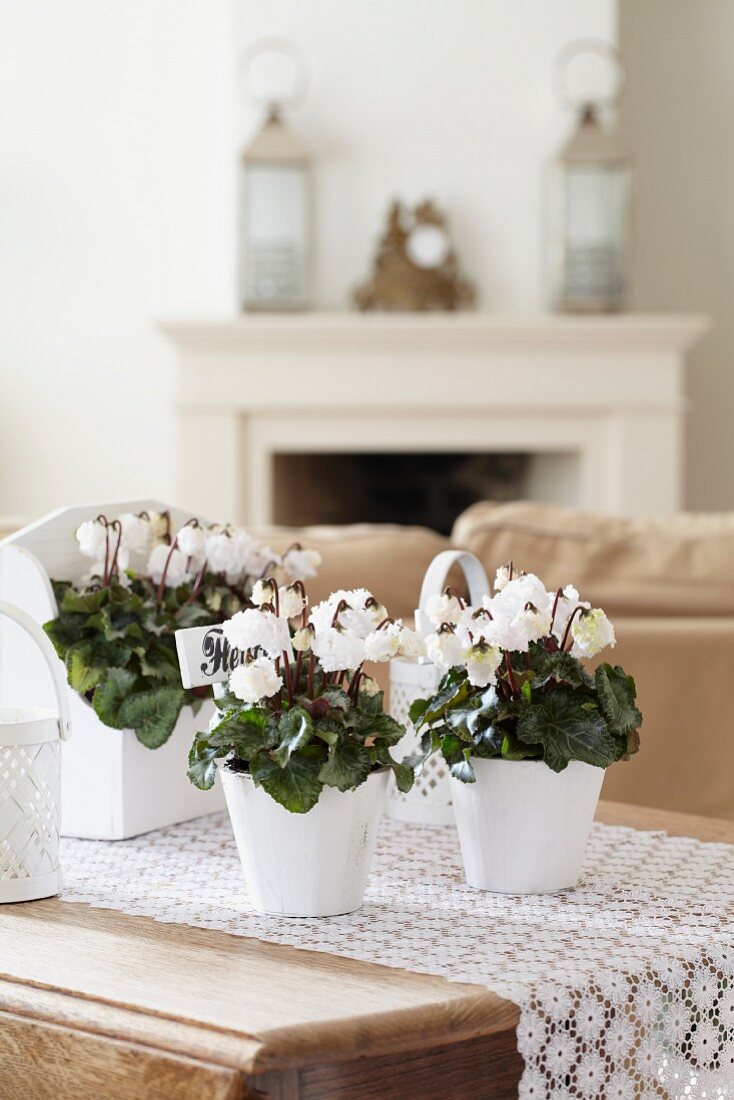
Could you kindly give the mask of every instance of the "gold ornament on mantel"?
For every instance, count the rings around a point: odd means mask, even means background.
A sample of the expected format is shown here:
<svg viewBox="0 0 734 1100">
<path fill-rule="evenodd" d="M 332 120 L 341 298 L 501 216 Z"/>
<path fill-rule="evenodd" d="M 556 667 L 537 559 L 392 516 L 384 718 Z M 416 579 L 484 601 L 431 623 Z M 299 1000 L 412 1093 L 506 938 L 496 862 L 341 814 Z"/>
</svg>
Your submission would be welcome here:
<svg viewBox="0 0 734 1100">
<path fill-rule="evenodd" d="M 460 277 L 457 258 L 452 248 L 445 217 L 429 199 L 423 202 L 410 211 L 398 200 L 394 200 L 390 208 L 386 229 L 380 241 L 372 276 L 354 291 L 354 303 L 359 310 L 414 311 L 450 311 L 473 306 L 477 297 L 473 284 Z"/>
</svg>

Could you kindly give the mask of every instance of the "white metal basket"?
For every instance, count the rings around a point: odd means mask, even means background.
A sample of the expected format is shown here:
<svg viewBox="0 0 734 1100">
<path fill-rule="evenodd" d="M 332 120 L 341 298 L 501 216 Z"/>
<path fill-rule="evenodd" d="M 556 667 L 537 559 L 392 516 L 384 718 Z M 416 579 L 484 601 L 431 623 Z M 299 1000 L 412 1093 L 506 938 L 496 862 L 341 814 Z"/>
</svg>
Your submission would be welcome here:
<svg viewBox="0 0 734 1100">
<path fill-rule="evenodd" d="M 394 819 L 421 824 L 445 825 L 454 823 L 449 772 L 441 755 L 437 753 L 429 757 L 409 794 L 403 794 L 391 783 L 387 814 Z M 396 754 L 405 755 L 417 751 L 420 741 L 408 718 L 409 709 L 415 699 L 432 695 L 441 679 L 441 672 L 427 660 L 413 661 L 397 658 L 390 663 L 390 711 L 393 717 L 408 726 L 408 732 L 397 747 Z M 465 551 L 443 551 L 434 558 L 425 575 L 421 591 L 419 608 L 416 612 L 416 627 L 424 636 L 433 628 L 425 618 L 425 608 L 429 599 L 444 590 L 449 573 L 455 564 L 461 567 L 467 582 L 471 603 L 478 603 L 489 590 L 489 582 L 483 566 L 473 554 Z"/>
<path fill-rule="evenodd" d="M 71 723 L 66 685 L 52 645 L 41 629 L 28 614 L 11 604 L 0 600 L 0 613 L 16 622 L 39 646 L 52 675 L 59 714 L 44 708 L 32 707 L 0 709 L 0 902 L 19 902 L 55 895 L 60 889 L 59 848 L 61 782 L 61 741 L 70 737 Z"/>
</svg>

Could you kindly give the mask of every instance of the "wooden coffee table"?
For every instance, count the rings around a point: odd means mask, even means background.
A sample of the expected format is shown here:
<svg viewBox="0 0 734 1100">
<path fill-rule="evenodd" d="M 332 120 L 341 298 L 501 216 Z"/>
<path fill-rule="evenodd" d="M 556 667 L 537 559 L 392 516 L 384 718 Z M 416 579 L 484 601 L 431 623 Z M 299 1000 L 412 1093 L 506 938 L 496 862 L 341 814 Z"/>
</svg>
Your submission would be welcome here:
<svg viewBox="0 0 734 1100">
<path fill-rule="evenodd" d="M 522 1063 L 515 1046 L 516 1007 L 483 988 L 307 951 L 130 916 L 53 899 L 0 907 L 0 1098 L 13 1100 L 231 1100 L 266 1095 L 277 1100 L 414 1100 L 491 1100 L 516 1096 Z M 734 824 L 602 802 L 597 820 L 734 844 Z"/>
</svg>

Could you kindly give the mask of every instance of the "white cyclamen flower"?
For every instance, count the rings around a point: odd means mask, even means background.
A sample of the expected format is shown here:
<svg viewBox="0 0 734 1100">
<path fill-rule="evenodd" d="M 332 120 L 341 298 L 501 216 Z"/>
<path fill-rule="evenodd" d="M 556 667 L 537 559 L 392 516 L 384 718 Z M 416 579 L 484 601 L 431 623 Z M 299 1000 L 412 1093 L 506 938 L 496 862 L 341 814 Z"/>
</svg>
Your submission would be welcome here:
<svg viewBox="0 0 734 1100">
<path fill-rule="evenodd" d="M 363 639 L 349 630 L 329 627 L 325 630 L 317 632 L 312 641 L 311 648 L 313 653 L 318 659 L 322 669 L 326 672 L 353 670 L 359 667 L 365 659 L 365 647 Z"/>
<path fill-rule="evenodd" d="M 379 685 L 372 677 L 367 676 L 360 680 L 359 692 L 371 697 L 372 697 L 380 693 L 382 690 Z"/>
<path fill-rule="evenodd" d="M 205 540 L 205 548 L 207 563 L 211 572 L 217 574 L 226 574 L 239 569 L 241 562 L 241 550 L 237 541 L 229 531 L 218 531 L 213 534 L 208 534 Z"/>
<path fill-rule="evenodd" d="M 503 618 L 513 618 L 529 604 L 543 612 L 549 611 L 552 606 L 554 595 L 548 592 L 540 579 L 535 574 L 519 574 L 506 582 L 498 593 L 491 598 L 485 597 L 483 604 L 496 619 Z"/>
<path fill-rule="evenodd" d="M 180 529 L 176 537 L 177 541 L 177 545 L 182 552 L 193 559 L 202 559 L 205 553 L 207 534 L 205 530 L 197 525 L 189 524 Z"/>
<path fill-rule="evenodd" d="M 484 643 L 480 643 L 467 649 L 464 654 L 469 681 L 472 686 L 483 687 L 496 683 L 496 674 L 503 658 L 502 650 Z"/>
<path fill-rule="evenodd" d="M 309 618 L 317 633 L 330 628 L 340 604 L 344 605 L 339 612 L 337 620 L 338 624 L 356 634 L 363 639 L 374 630 L 379 621 L 376 616 L 385 610 L 382 606 L 377 604 L 370 592 L 365 589 L 355 589 L 353 590 L 338 590 L 312 609 Z"/>
<path fill-rule="evenodd" d="M 260 703 L 263 699 L 272 697 L 281 689 L 281 679 L 271 658 L 264 656 L 259 656 L 249 663 L 238 666 L 231 674 L 229 680 L 229 688 L 236 696 L 244 702 L 252 705 Z"/>
<path fill-rule="evenodd" d="M 134 553 L 147 554 L 153 542 L 153 532 L 150 518 L 145 517 L 130 513 L 125 513 L 118 517 L 122 530 L 122 545 Z"/>
<path fill-rule="evenodd" d="M 428 620 L 435 626 L 439 626 L 445 623 L 457 624 L 462 614 L 463 608 L 461 603 L 456 596 L 444 592 L 443 594 L 432 596 L 427 602 L 425 609 L 425 614 Z"/>
<path fill-rule="evenodd" d="M 222 631 L 227 641 L 236 649 L 247 651 L 259 649 L 272 658 L 278 658 L 284 651 L 290 659 L 292 648 L 289 628 L 287 620 L 280 618 L 270 611 L 265 611 L 249 608 L 236 614 L 222 625 Z"/>
<path fill-rule="evenodd" d="M 300 616 L 305 609 L 307 600 L 299 588 L 292 586 L 282 587 L 278 590 L 278 602 L 279 612 L 282 618 L 290 619 Z"/>
<path fill-rule="evenodd" d="M 94 520 L 82 523 L 76 531 L 76 537 L 79 544 L 80 552 L 85 556 L 97 559 L 104 558 L 107 535 L 107 528 L 100 522 Z M 111 539 L 116 538 L 115 532 L 110 532 L 111 551 L 115 544 Z"/>
<path fill-rule="evenodd" d="M 165 513 L 149 512 L 152 537 L 154 542 L 162 541 L 167 539 L 170 529 L 170 523 L 169 518 Z"/>
<path fill-rule="evenodd" d="M 464 655 L 465 645 L 461 638 L 452 630 L 446 629 L 432 633 L 426 639 L 426 655 L 438 668 L 445 671 L 455 666 L 464 664 Z"/>
<path fill-rule="evenodd" d="M 511 652 L 527 652 L 531 643 L 547 636 L 550 632 L 551 616 L 547 609 L 542 611 L 530 605 L 511 616 L 497 615 L 493 620 L 481 620 L 481 627 L 478 633 L 481 638 L 490 644 Z"/>
<path fill-rule="evenodd" d="M 187 569 L 187 556 L 177 548 L 171 549 L 168 545 L 161 543 L 154 547 L 149 557 L 147 567 L 147 574 L 155 584 L 160 584 L 165 570 L 165 587 L 177 587 L 188 582 L 192 575 Z"/>
<path fill-rule="evenodd" d="M 261 607 L 267 604 L 275 605 L 275 594 L 277 590 L 277 583 L 271 578 L 258 580 L 253 587 L 251 599 L 256 607 Z"/>
<path fill-rule="evenodd" d="M 282 567 L 293 581 L 302 581 L 314 578 L 322 561 L 321 555 L 317 550 L 294 547 L 286 551 L 282 559 Z"/>
<path fill-rule="evenodd" d="M 592 658 L 608 646 L 614 647 L 617 643 L 613 625 L 601 608 L 583 611 L 575 617 L 571 625 L 571 635 L 574 643 L 571 650 L 572 656 L 579 658 Z"/>
<path fill-rule="evenodd" d="M 426 655 L 426 648 L 424 640 L 420 634 L 404 626 L 401 632 L 398 656 L 411 660 L 415 660 Z"/>
<path fill-rule="evenodd" d="M 243 540 L 242 572 L 251 577 L 262 577 L 272 566 L 276 566 L 281 562 L 279 557 L 269 546 L 258 546 L 248 538 L 248 544 L 245 548 Z M 239 533 L 241 537 L 245 533 Z"/>
<path fill-rule="evenodd" d="M 403 630 L 402 624 L 398 621 L 394 621 L 383 626 L 367 635 L 364 641 L 365 658 L 370 661 L 379 662 L 387 661 L 397 656 L 400 649 Z"/>
</svg>

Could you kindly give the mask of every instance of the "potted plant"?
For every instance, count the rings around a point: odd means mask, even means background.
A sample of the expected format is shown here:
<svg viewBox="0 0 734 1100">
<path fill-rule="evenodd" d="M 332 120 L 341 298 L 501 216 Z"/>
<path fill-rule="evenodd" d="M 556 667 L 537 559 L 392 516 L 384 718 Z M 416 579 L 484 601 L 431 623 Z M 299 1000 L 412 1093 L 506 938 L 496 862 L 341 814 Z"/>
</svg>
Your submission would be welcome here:
<svg viewBox="0 0 734 1100">
<path fill-rule="evenodd" d="M 195 691 L 183 691 L 178 674 L 174 631 L 198 623 L 214 626 L 248 604 L 252 586 L 262 574 L 278 576 L 282 582 L 314 575 L 319 559 L 315 552 L 296 546 L 279 556 L 235 527 L 212 525 L 166 502 L 151 499 L 66 507 L 42 517 L 0 543 L 0 598 L 9 598 L 48 630 L 71 687 L 69 698 L 75 735 L 63 748 L 61 834 L 96 839 L 123 839 L 225 808 L 220 787 L 203 794 L 191 786 L 181 765 L 199 723 L 206 724 L 214 711 L 210 683 Z M 51 705 L 50 685 L 33 648 L 13 628 L 0 631 L 0 688 L 19 705 L 32 694 L 41 705 Z"/>
<path fill-rule="evenodd" d="M 556 891 L 576 886 L 606 767 L 637 752 L 642 716 L 637 708 L 635 682 L 621 667 L 602 662 L 592 673 L 582 663 L 616 643 L 613 626 L 601 609 L 591 607 L 571 585 L 550 593 L 536 575 L 514 572 L 512 565 L 497 571 L 494 594 L 469 607 L 457 592 L 448 590 L 428 603 L 427 613 L 435 628 L 426 638 L 427 655 L 445 673 L 434 696 L 414 701 L 409 717 L 424 732 L 423 753 L 441 752 L 451 773 L 454 806 L 467 882 L 478 889 L 519 894 Z"/>
<path fill-rule="evenodd" d="M 212 785 L 219 766 L 236 842 L 253 904 L 263 912 L 292 916 L 327 916 L 353 911 L 361 905 L 389 771 L 403 791 L 411 788 L 416 760 L 394 761 L 389 749 L 404 736 L 405 728 L 384 712 L 382 692 L 363 668 L 365 660 L 386 661 L 400 654 L 415 656 L 423 649 L 419 636 L 388 616 L 386 609 L 366 590 L 338 591 L 308 612 L 305 588 L 300 581 L 286 587 L 269 578 L 256 584 L 252 596 L 255 607 L 238 613 L 222 626 L 227 642 L 242 656 L 217 702 L 218 714 L 208 731 L 197 734 L 189 756 L 189 778 L 203 790 Z"/>
</svg>

